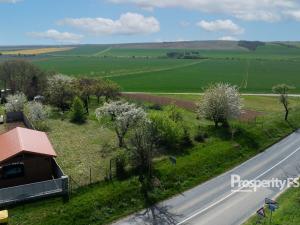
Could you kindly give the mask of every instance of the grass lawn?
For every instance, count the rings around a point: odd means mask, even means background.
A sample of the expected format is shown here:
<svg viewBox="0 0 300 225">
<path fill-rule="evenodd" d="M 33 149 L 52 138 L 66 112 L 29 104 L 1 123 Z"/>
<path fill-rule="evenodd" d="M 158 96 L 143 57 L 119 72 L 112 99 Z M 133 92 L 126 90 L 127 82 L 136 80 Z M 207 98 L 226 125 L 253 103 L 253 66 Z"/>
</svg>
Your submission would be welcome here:
<svg viewBox="0 0 300 225">
<path fill-rule="evenodd" d="M 155 191 L 154 195 L 158 201 L 162 200 L 184 191 L 210 179 L 230 169 L 260 152 L 271 144 L 276 142 L 281 138 L 292 132 L 293 128 L 283 121 L 281 114 L 272 113 L 264 116 L 258 123 L 247 123 L 235 122 L 239 128 L 239 132 L 235 135 L 234 139 L 223 130 L 215 130 L 207 123 L 200 123 L 195 120 L 194 114 L 190 112 L 186 114 L 187 123 L 192 127 L 201 126 L 203 130 L 208 133 L 209 137 L 204 143 L 196 143 L 195 146 L 189 149 L 184 153 L 177 155 L 177 163 L 175 167 L 171 164 L 166 156 L 155 162 L 155 173 L 162 185 Z M 10 210 L 11 219 L 10 224 L 39 224 L 48 225 L 56 224 L 65 225 L 74 224 L 78 225 L 95 224 L 107 224 L 118 218 L 143 208 L 145 204 L 139 190 L 139 184 L 135 176 L 123 181 L 115 181 L 111 183 L 102 182 L 78 189 L 72 194 L 69 202 L 64 202 L 59 198 L 28 204 L 14 208 Z M 295 109 L 291 112 L 291 116 L 290 120 L 295 126 L 300 127 L 300 111 Z M 73 157 L 72 147 L 67 148 L 68 145 L 74 145 L 71 140 L 65 145 L 66 149 L 64 160 L 60 159 L 62 163 L 66 162 L 69 157 Z M 75 131 L 72 134 L 73 125 L 61 124 L 61 130 L 70 130 L 63 135 L 67 135 L 68 132 L 75 137 Z M 75 129 L 79 132 L 85 133 L 87 127 L 91 128 L 95 125 L 91 124 L 86 125 L 80 129 Z M 95 136 L 90 132 L 90 138 L 97 142 L 98 132 L 94 132 Z M 53 131 L 53 136 L 50 131 L 50 138 L 59 139 L 59 134 Z M 76 169 L 76 159 L 74 158 L 70 164 Z M 94 154 L 85 160 L 96 158 Z M 86 146 L 81 149 L 78 144 L 77 148 L 86 151 Z M 72 140 L 76 143 L 76 137 Z M 62 147 L 59 151 L 65 151 Z M 62 138 L 58 143 L 63 142 Z M 84 139 L 82 145 L 86 143 Z M 79 165 L 79 172 L 81 168 Z"/>
<path fill-rule="evenodd" d="M 106 128 L 97 121 L 95 117 L 95 111 L 99 106 L 95 98 L 91 98 L 89 109 L 90 113 L 85 124 L 75 124 L 70 122 L 67 113 L 63 116 L 53 109 L 50 118 L 47 123 L 49 127 L 47 133 L 58 155 L 57 159 L 58 163 L 67 175 L 71 176 L 75 188 L 89 184 L 90 182 L 94 183 L 103 180 L 109 167 L 109 161 L 113 154 L 112 150 L 116 145 L 117 140 L 115 134 L 112 130 Z M 90 179 L 90 171 L 91 172 L 91 181 Z"/>
<path fill-rule="evenodd" d="M 277 200 L 279 204 L 279 208 L 273 215 L 272 224 L 281 225 L 295 225 L 300 224 L 300 188 L 291 188 L 281 195 Z M 255 225 L 258 219 L 256 215 L 243 225 Z M 267 220 L 265 221 L 269 221 L 269 217 L 265 219 Z M 266 209 L 266 213 L 270 211 Z"/>
<path fill-rule="evenodd" d="M 279 102 L 279 98 L 277 97 L 273 97 L 255 96 L 243 96 L 245 108 L 261 112 L 270 113 L 277 113 L 284 112 L 284 108 L 282 104 Z M 292 108 L 300 104 L 300 98 L 296 97 L 290 97 L 289 99 L 290 107 Z"/>
<path fill-rule="evenodd" d="M 115 136 L 113 132 L 107 129 L 101 127 L 101 126 L 96 120 L 88 120 L 87 123 L 80 125 L 73 124 L 66 120 L 63 121 L 59 119 L 50 119 L 48 123 L 50 128 L 48 135 L 58 155 L 57 161 L 65 173 L 69 175 L 78 185 L 87 185 L 90 181 L 90 169 L 92 173 L 92 182 L 103 180 L 106 172 L 111 154 L 106 148 L 109 146 L 115 146 Z"/>
</svg>

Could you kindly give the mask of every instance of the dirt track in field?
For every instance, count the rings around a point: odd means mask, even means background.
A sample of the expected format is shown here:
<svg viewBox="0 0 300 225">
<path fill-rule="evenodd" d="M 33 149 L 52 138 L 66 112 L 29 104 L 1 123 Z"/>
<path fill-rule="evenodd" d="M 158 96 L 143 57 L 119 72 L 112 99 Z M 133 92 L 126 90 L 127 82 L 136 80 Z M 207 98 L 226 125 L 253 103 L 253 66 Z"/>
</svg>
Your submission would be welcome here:
<svg viewBox="0 0 300 225">
<path fill-rule="evenodd" d="M 151 95 L 152 94 L 134 93 L 122 93 L 122 96 L 131 99 L 138 101 L 150 102 L 151 103 L 157 104 L 162 106 L 171 104 L 175 104 L 177 106 L 188 110 L 195 111 L 197 106 L 194 101 L 182 100 L 176 99 L 168 97 Z M 240 119 L 242 121 L 251 121 L 255 120 L 257 116 L 262 115 L 262 113 L 252 110 L 244 109 L 241 114 Z"/>
</svg>

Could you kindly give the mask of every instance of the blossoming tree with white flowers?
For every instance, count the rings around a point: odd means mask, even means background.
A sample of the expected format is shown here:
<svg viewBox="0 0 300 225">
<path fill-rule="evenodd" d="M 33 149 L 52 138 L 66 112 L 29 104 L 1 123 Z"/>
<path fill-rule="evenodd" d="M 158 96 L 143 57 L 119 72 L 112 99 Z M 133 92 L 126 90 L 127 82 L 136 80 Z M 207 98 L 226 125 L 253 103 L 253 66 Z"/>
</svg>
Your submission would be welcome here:
<svg viewBox="0 0 300 225">
<path fill-rule="evenodd" d="M 221 123 L 224 127 L 228 126 L 228 120 L 237 118 L 240 116 L 242 107 L 240 95 L 237 87 L 226 83 L 217 83 L 210 86 L 206 89 L 201 101 L 198 105 L 198 112 L 200 116 L 213 121 L 217 128 Z"/>
<path fill-rule="evenodd" d="M 115 102 L 106 103 L 101 107 L 96 110 L 96 116 L 98 120 L 102 120 L 109 119 L 106 124 L 110 126 L 115 130 L 119 143 L 119 147 L 125 147 L 125 143 L 124 140 L 125 136 L 129 130 L 135 126 L 141 121 L 146 119 L 147 115 L 143 108 L 139 107 L 138 108 L 135 104 L 131 104 L 127 102 L 117 101 L 113 101 Z"/>
<path fill-rule="evenodd" d="M 6 99 L 7 103 L 5 104 L 5 108 L 6 112 L 18 112 L 23 111 L 25 103 L 27 102 L 27 98 L 26 98 L 25 94 L 20 92 L 21 93 L 19 93 L 12 95 L 8 95 Z"/>
</svg>

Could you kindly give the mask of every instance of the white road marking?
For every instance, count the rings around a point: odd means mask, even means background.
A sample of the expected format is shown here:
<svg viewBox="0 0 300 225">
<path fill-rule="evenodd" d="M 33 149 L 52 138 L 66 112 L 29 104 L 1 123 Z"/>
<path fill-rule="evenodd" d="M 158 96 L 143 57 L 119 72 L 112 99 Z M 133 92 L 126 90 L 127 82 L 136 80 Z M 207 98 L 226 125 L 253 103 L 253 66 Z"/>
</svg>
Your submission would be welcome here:
<svg viewBox="0 0 300 225">
<path fill-rule="evenodd" d="M 238 190 L 240 191 L 241 190 L 245 188 L 246 187 L 241 187 L 241 188 L 237 190 L 236 192 L 232 192 L 228 195 L 219 200 L 207 207 L 199 211 L 188 217 L 182 221 L 177 224 L 177 225 L 181 225 L 197 216 L 202 213 L 215 206 L 227 199 L 233 195 L 237 193 Z M 300 147 L 286 157 L 270 168 L 261 174 L 259 175 L 255 178 L 252 180 L 256 180 L 260 178 L 269 172 L 282 163 L 288 159 L 300 150 Z"/>
</svg>

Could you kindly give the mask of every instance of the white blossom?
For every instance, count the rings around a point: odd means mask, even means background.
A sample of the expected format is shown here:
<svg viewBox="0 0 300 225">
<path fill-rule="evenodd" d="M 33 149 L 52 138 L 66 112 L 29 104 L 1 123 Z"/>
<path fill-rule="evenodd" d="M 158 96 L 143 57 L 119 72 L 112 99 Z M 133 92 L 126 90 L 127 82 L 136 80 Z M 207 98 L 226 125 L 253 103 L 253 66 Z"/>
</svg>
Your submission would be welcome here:
<svg viewBox="0 0 300 225">
<path fill-rule="evenodd" d="M 97 109 L 96 110 L 96 117 L 100 120 L 105 117 L 109 117 L 111 121 L 110 121 L 114 128 L 119 139 L 119 147 L 123 147 L 124 143 L 123 142 L 124 137 L 130 128 L 134 127 L 136 125 L 141 121 L 146 119 L 146 112 L 140 107 L 138 107 L 134 104 L 130 104 L 126 102 L 119 101 L 115 101 L 115 102 L 106 103 L 101 107 Z"/>
<path fill-rule="evenodd" d="M 216 126 L 220 123 L 227 123 L 228 120 L 238 118 L 240 115 L 242 106 L 241 101 L 240 95 L 237 87 L 229 84 L 223 83 L 219 83 L 212 85 L 206 90 L 200 103 L 198 107 L 198 111 L 201 117 L 205 117 L 206 118 L 214 121 Z"/>
<path fill-rule="evenodd" d="M 19 93 L 12 95 L 8 95 L 6 99 L 7 101 L 6 105 L 5 103 L 5 108 L 6 112 L 18 112 L 23 111 L 25 103 L 27 102 L 27 98 L 26 98 L 25 94 L 20 92 L 21 93 Z"/>
<path fill-rule="evenodd" d="M 47 86 L 46 95 L 46 99 L 50 104 L 55 106 L 59 108 L 64 111 L 65 110 L 66 110 L 71 103 L 72 100 L 74 96 L 74 89 L 72 86 L 74 79 L 70 77 L 63 75 L 59 74 L 53 76 L 48 79 Z"/>
<path fill-rule="evenodd" d="M 74 81 L 74 78 L 70 77 L 66 75 L 61 74 L 57 74 L 53 76 L 48 79 L 48 85 L 52 85 L 54 83 L 70 83 Z"/>
<path fill-rule="evenodd" d="M 29 102 L 26 106 L 26 114 L 29 120 L 34 123 L 34 122 L 43 121 L 47 119 L 49 114 L 48 115 L 48 110 L 43 104 L 39 102 L 36 102 L 32 101 L 34 102 Z"/>
</svg>

